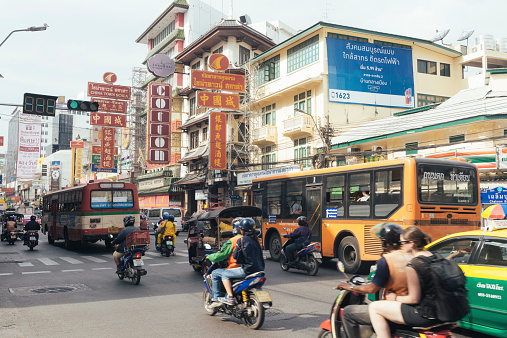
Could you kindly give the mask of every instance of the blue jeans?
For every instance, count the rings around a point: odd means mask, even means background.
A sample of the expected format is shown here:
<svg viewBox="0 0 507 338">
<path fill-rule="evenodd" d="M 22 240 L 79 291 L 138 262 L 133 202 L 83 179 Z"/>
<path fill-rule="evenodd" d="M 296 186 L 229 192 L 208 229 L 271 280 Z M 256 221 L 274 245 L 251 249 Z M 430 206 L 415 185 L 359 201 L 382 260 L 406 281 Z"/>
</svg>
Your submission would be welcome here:
<svg viewBox="0 0 507 338">
<path fill-rule="evenodd" d="M 221 295 L 221 285 L 222 275 L 226 269 L 224 268 L 220 268 L 212 271 L 212 292 L 211 297 L 212 295 L 212 300 L 217 300 Z"/>
<path fill-rule="evenodd" d="M 245 277 L 246 275 L 242 267 L 237 267 L 239 268 L 227 269 L 223 272 L 222 273 L 222 280 L 239 279 Z"/>
<path fill-rule="evenodd" d="M 290 263 L 294 262 L 294 256 L 295 252 L 301 249 L 305 246 L 304 242 L 301 242 L 297 243 L 293 243 L 287 246 L 285 250 L 285 252 L 287 259 L 288 263 Z"/>
</svg>

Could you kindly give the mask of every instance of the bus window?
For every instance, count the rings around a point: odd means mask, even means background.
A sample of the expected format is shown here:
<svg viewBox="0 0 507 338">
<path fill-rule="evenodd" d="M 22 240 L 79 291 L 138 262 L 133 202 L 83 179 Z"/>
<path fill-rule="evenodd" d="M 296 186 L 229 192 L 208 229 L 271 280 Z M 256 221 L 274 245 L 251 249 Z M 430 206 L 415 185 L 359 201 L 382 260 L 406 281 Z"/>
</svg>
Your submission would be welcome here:
<svg viewBox="0 0 507 338">
<path fill-rule="evenodd" d="M 111 208 L 111 191 L 101 190 L 95 190 L 90 192 L 91 201 L 90 205 L 92 209 L 99 208 Z"/>
<path fill-rule="evenodd" d="M 267 217 L 267 215 L 266 208 L 263 206 L 262 201 L 263 191 L 255 191 L 253 194 L 253 206 L 260 208 L 262 210 L 264 217 L 268 218 Z"/>
<path fill-rule="evenodd" d="M 282 187 L 282 182 L 270 182 L 266 184 L 267 193 L 268 215 L 281 215 Z"/>
<path fill-rule="evenodd" d="M 351 174 L 349 177 L 350 184 L 349 185 L 349 217 L 370 217 L 370 173 L 360 173 L 358 174 Z"/>
<path fill-rule="evenodd" d="M 113 196 L 112 201 L 112 207 L 115 208 L 130 208 L 134 206 L 133 194 L 132 190 L 113 190 L 112 193 Z M 177 209 L 178 211 L 179 213 L 179 209 Z M 181 217 L 181 215 L 177 217 Z"/>
<path fill-rule="evenodd" d="M 301 179 L 299 180 L 290 180 L 286 182 L 286 190 L 287 188 L 285 207 L 285 215 L 289 218 L 296 218 L 300 216 L 304 213 L 303 197 L 303 180 Z"/>
<path fill-rule="evenodd" d="M 345 182 L 345 178 L 344 174 L 339 176 L 332 176 L 326 177 L 326 200 L 325 209 L 336 209 L 336 217 L 345 216 L 344 200 Z"/>
<path fill-rule="evenodd" d="M 386 217 L 388 216 L 401 205 L 402 201 L 401 188 L 401 178 L 402 174 L 401 169 L 391 169 L 393 170 L 379 171 L 375 172 L 375 179 L 374 212 L 376 217 Z"/>
</svg>

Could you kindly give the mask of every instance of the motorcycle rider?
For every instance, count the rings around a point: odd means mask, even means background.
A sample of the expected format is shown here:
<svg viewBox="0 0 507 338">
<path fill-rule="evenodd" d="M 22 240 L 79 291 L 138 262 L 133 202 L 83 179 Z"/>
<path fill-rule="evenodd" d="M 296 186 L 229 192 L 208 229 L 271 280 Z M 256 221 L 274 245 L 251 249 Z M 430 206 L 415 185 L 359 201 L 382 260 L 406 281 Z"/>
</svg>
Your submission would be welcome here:
<svg viewBox="0 0 507 338">
<path fill-rule="evenodd" d="M 382 256 L 377 262 L 377 269 L 374 277 L 369 284 L 352 286 L 348 283 L 344 282 L 339 283 L 336 288 L 362 293 L 375 293 L 384 287 L 384 294 L 391 293 L 401 296 L 408 294 L 406 271 L 407 264 L 412 257 L 400 249 L 400 234 L 403 232 L 403 228 L 397 224 L 391 223 L 381 223 L 372 228 L 371 232 L 381 239 L 384 252 Z M 348 305 L 343 309 L 342 320 L 343 327 L 346 337 L 351 338 L 360 337 L 360 332 L 359 325 L 367 325 L 371 327 L 371 322 L 368 310 L 368 305 Z"/>
<path fill-rule="evenodd" d="M 145 214 L 141 214 L 140 217 L 141 220 L 140 225 L 140 229 L 143 230 L 148 230 L 148 223 L 147 218 Z"/>
<path fill-rule="evenodd" d="M 169 214 L 170 213 L 165 212 L 163 215 L 163 219 L 159 227 L 156 232 L 157 236 L 157 241 L 156 243 L 157 251 L 160 247 L 161 241 L 167 236 L 171 235 L 173 238 L 173 243 L 175 246 L 176 231 L 176 227 L 174 223 L 174 216 Z"/>
<path fill-rule="evenodd" d="M 126 215 L 123 220 L 124 224 L 124 228 L 112 242 L 113 245 L 116 245 L 116 248 L 113 254 L 113 257 L 117 267 L 116 274 L 121 273 L 120 262 L 121 264 L 121 259 L 124 255 L 126 250 L 126 237 L 132 232 L 141 229 L 134 226 L 135 222 L 134 216 L 130 215 Z"/>
<path fill-rule="evenodd" d="M 227 270 L 240 267 L 241 265 L 236 263 L 236 260 L 233 256 L 233 251 L 236 246 L 237 240 L 244 236 L 240 233 L 239 227 L 238 227 L 243 218 L 237 217 L 231 222 L 234 227 L 233 232 L 235 236 L 227 241 L 222 247 L 221 250 L 206 257 L 212 262 L 219 262 L 227 260 L 228 264 L 227 268 L 219 268 L 212 271 L 212 297 L 210 307 L 216 307 L 221 305 L 222 303 L 218 302 L 218 298 L 220 295 L 220 289 L 222 278 L 222 273 Z"/>
<path fill-rule="evenodd" d="M 33 214 L 30 218 L 30 221 L 25 224 L 24 229 L 25 230 L 24 237 L 24 243 L 26 244 L 28 243 L 28 239 L 27 232 L 31 230 L 40 231 L 40 224 L 36 221 L 37 217 L 34 215 Z M 35 236 L 37 240 L 39 239 L 39 235 L 37 231 L 35 234 Z"/>
<path fill-rule="evenodd" d="M 304 247 L 310 243 L 311 231 L 308 227 L 307 216 L 299 216 L 297 219 L 299 227 L 295 229 L 295 231 L 289 234 L 285 234 L 283 237 L 292 239 L 293 243 L 287 246 L 285 250 L 286 255 L 289 267 L 294 267 L 294 256 L 296 252 Z"/>
</svg>

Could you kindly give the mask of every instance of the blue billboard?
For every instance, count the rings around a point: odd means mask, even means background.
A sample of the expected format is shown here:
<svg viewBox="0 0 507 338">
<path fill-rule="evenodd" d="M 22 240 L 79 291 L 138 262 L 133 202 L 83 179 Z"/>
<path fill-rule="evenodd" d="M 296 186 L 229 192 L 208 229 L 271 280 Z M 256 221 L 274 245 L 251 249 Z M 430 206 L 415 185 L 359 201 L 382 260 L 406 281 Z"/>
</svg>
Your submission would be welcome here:
<svg viewBox="0 0 507 338">
<path fill-rule="evenodd" d="M 414 108 L 414 87 L 412 53 L 411 49 L 333 38 L 326 38 L 327 46 L 328 66 L 329 102 L 358 104 L 404 108 Z"/>
<path fill-rule="evenodd" d="M 502 187 L 496 187 L 498 188 L 489 189 L 481 191 L 481 203 L 486 204 L 507 204 L 507 189 Z"/>
<path fill-rule="evenodd" d="M 92 164 L 91 172 L 100 172 L 113 173 L 117 173 L 117 165 L 115 165 L 113 169 L 104 169 L 100 168 L 100 164 Z"/>
</svg>

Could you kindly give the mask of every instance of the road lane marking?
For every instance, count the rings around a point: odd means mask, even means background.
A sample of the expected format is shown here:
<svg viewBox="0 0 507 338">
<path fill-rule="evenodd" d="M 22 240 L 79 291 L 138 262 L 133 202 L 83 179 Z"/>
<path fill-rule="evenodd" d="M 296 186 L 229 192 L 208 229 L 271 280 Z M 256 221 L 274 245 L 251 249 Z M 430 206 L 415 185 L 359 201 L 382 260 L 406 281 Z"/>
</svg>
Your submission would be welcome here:
<svg viewBox="0 0 507 338">
<path fill-rule="evenodd" d="M 31 263 L 29 262 L 25 262 L 21 263 L 19 263 L 17 264 L 21 267 L 26 267 L 35 266 Z"/>
<path fill-rule="evenodd" d="M 111 270 L 114 268 L 109 267 L 106 267 L 102 268 L 93 268 L 90 270 Z"/>
<path fill-rule="evenodd" d="M 145 252 L 146 255 L 149 255 L 156 256 L 154 255 L 159 256 L 160 254 L 161 253 L 152 252 Z"/>
<path fill-rule="evenodd" d="M 47 258 L 38 258 L 39 262 L 40 261 L 44 264 L 49 266 L 52 265 L 58 265 L 60 264 L 51 259 Z"/>
<path fill-rule="evenodd" d="M 92 256 L 81 256 L 81 257 L 97 263 L 104 263 L 108 261 Z"/>
<path fill-rule="evenodd" d="M 6 276 L 13 275 L 13 273 L 0 273 L 0 276 Z"/>
<path fill-rule="evenodd" d="M 174 262 L 177 264 L 190 264 L 186 261 L 182 261 L 184 262 Z"/>
<path fill-rule="evenodd" d="M 80 272 L 85 270 L 83 269 L 73 269 L 69 270 L 60 270 L 63 272 Z"/>
<path fill-rule="evenodd" d="M 52 271 L 34 271 L 32 272 L 22 272 L 22 274 L 40 274 L 45 273 L 49 273 Z"/>
<path fill-rule="evenodd" d="M 69 263 L 74 264 L 82 264 L 84 263 L 76 259 L 69 257 L 58 257 L 61 259 Z"/>
<path fill-rule="evenodd" d="M 157 263 L 153 264 L 146 264 L 149 266 L 157 266 L 168 265 L 171 263 Z"/>
</svg>

